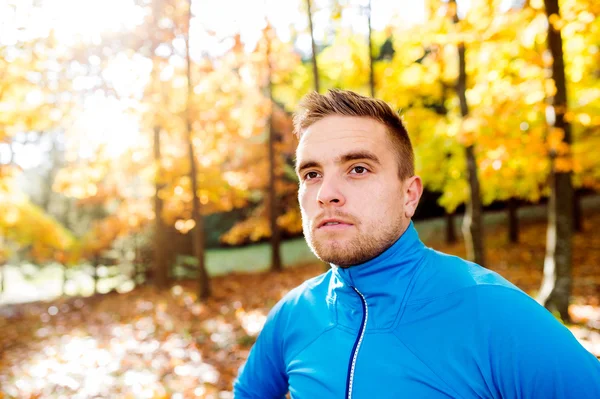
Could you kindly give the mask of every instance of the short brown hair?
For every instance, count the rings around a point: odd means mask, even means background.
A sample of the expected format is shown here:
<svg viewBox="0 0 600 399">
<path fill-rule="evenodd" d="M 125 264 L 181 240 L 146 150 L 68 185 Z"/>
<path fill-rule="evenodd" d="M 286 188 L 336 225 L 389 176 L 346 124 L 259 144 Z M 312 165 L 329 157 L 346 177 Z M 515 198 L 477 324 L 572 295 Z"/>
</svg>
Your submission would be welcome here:
<svg viewBox="0 0 600 399">
<path fill-rule="evenodd" d="M 299 139 L 304 130 L 325 117 L 334 115 L 371 118 L 385 126 L 389 137 L 397 152 L 400 179 L 405 179 L 414 175 L 414 154 L 411 142 L 406 129 L 399 115 L 384 101 L 360 95 L 351 91 L 332 89 L 324 95 L 314 92 L 307 94 L 302 100 L 299 106 L 299 110 L 294 114 L 294 132 Z"/>
</svg>

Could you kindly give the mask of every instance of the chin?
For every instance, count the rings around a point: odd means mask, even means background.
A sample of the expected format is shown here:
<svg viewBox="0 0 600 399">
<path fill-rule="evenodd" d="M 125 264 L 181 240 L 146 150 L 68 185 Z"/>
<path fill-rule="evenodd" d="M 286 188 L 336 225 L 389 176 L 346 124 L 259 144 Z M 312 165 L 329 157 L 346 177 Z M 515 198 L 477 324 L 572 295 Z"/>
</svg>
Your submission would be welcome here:
<svg viewBox="0 0 600 399">
<path fill-rule="evenodd" d="M 347 248 L 341 246 L 336 248 L 332 248 L 331 243 L 324 243 L 324 245 L 319 246 L 313 250 L 317 257 L 324 262 L 332 264 L 343 268 L 347 268 L 364 262 L 359 254 L 354 254 L 349 252 Z M 321 249 L 326 248 L 326 251 Z"/>
</svg>

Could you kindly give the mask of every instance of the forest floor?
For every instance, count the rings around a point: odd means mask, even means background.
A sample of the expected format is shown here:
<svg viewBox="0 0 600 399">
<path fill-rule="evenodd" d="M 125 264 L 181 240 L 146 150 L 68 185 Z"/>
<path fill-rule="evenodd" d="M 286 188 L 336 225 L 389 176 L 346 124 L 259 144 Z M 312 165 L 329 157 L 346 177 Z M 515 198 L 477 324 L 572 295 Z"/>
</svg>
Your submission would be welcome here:
<svg viewBox="0 0 600 399">
<path fill-rule="evenodd" d="M 123 294 L 113 293 L 88 297 L 65 297 L 45 302 L 0 306 L 0 399 L 17 398 L 232 398 L 231 383 L 263 324 L 267 312 L 285 293 L 305 280 L 324 271 L 323 264 L 311 264 L 287 269 L 280 273 L 235 274 L 212 279 L 213 297 L 202 304 L 196 303 L 195 282 L 177 282 L 168 290 L 160 291 L 150 286 L 143 286 Z M 586 348 L 600 358 L 600 228 L 600 212 L 586 217 L 583 233 L 577 234 L 574 241 L 574 294 L 570 312 L 576 324 L 567 326 Z M 545 248 L 546 225 L 542 221 L 521 224 L 520 244 L 509 244 L 505 228 L 499 225 L 488 229 L 486 236 L 488 267 L 498 272 L 533 296 L 540 286 Z M 425 241 L 427 245 L 448 253 L 465 256 L 463 242 L 452 245 L 431 238 Z"/>
</svg>

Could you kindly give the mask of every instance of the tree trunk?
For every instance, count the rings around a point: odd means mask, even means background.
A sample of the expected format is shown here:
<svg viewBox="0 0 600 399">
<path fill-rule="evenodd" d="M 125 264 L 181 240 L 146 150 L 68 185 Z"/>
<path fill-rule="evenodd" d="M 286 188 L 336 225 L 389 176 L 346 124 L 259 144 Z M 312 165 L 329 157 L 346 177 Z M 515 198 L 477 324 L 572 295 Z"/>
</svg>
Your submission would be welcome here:
<svg viewBox="0 0 600 399">
<path fill-rule="evenodd" d="M 463 221 L 463 235 L 464 235 L 468 259 L 482 266 L 485 266 L 484 236 L 483 219 L 483 209 L 480 194 L 480 187 L 475 156 L 474 146 L 471 144 L 466 147 L 465 151 L 467 167 L 467 174 L 470 190 L 470 194 L 469 199 L 466 204 L 466 209 Z M 466 95 L 467 79 L 466 70 L 465 47 L 463 42 L 458 45 L 459 67 L 459 74 L 456 86 L 456 91 L 460 102 L 461 116 L 464 118 L 468 117 L 469 111 Z M 459 20 L 456 11 L 456 0 L 451 0 L 450 2 L 454 8 L 453 22 L 457 24 Z"/>
<path fill-rule="evenodd" d="M 153 246 L 152 251 L 154 260 L 150 261 L 150 270 L 147 270 L 147 277 L 158 289 L 164 289 L 168 287 L 169 283 L 169 266 L 167 262 L 166 250 L 164 234 L 165 234 L 165 224 L 162 217 L 164 202 L 160 195 L 164 185 L 162 178 L 161 131 L 162 129 L 157 119 L 155 119 L 153 130 L 153 151 L 155 171 L 154 182 L 155 186 L 154 201 L 154 216 Z M 159 73 L 160 61 L 156 60 L 155 52 L 160 43 L 159 34 L 155 33 L 152 37 L 153 42 L 148 55 L 153 61 L 152 78 L 153 82 L 159 81 Z M 152 1 L 152 15 L 155 32 L 159 32 L 159 22 L 161 17 L 164 4 L 160 1 Z"/>
<path fill-rule="evenodd" d="M 4 293 L 6 288 L 6 260 L 0 256 L 0 293 Z M 14 161 L 13 140 L 12 142 L 12 138 L 8 143 L 9 149 L 9 156 L 8 165 L 12 165 Z M 0 234 L 0 248 L 3 248 L 5 244 L 4 237 Z"/>
<path fill-rule="evenodd" d="M 367 11 L 368 25 L 368 44 L 370 73 L 369 78 L 369 83 L 370 93 L 371 97 L 375 97 L 374 59 L 373 56 L 372 34 L 371 13 L 371 0 L 369 0 L 368 5 Z"/>
<path fill-rule="evenodd" d="M 93 263 L 93 274 L 94 288 L 93 293 L 95 296 L 98 292 L 98 287 L 99 277 L 98 272 L 99 260 L 99 256 L 97 255 L 95 256 L 94 256 L 92 261 Z"/>
<path fill-rule="evenodd" d="M 5 264 L 0 264 L 0 294 L 3 294 L 5 291 L 5 283 L 6 277 Z"/>
<path fill-rule="evenodd" d="M 205 263 L 205 255 L 204 246 L 205 240 L 204 225 L 200 207 L 201 205 L 198 196 L 198 188 L 195 152 L 193 142 L 192 119 L 192 112 L 191 103 L 193 88 L 191 73 L 191 68 L 192 64 L 190 54 L 190 28 L 192 17 L 192 0 L 188 0 L 188 20 L 185 38 L 186 42 L 186 63 L 187 85 L 186 127 L 188 147 L 188 152 L 190 167 L 189 171 L 192 191 L 192 218 L 195 222 L 195 226 L 192 230 L 194 255 L 198 262 L 198 300 L 204 300 L 211 296 L 210 282 Z"/>
<path fill-rule="evenodd" d="M 584 231 L 582 210 L 581 207 L 581 196 L 578 191 L 574 189 L 573 192 L 574 197 L 573 198 L 573 214 L 574 232 L 580 233 Z"/>
<path fill-rule="evenodd" d="M 518 200 L 514 198 L 510 198 L 508 201 L 508 233 L 509 243 L 519 243 L 519 230 L 518 207 Z"/>
<path fill-rule="evenodd" d="M 548 208 L 548 225 L 546 255 L 544 263 L 544 276 L 537 300 L 548 309 L 558 311 L 564 322 L 570 322 L 568 310 L 572 288 L 572 246 L 573 224 L 573 189 L 570 172 L 557 172 L 555 166 L 556 153 L 551 152 L 550 196 Z M 563 142 L 570 146 L 571 142 L 571 126 L 565 119 L 565 114 L 567 110 L 567 96 L 561 33 L 549 22 L 547 44 L 553 60 L 551 73 L 556 89 L 554 97 L 549 97 L 549 125 L 564 131 Z M 547 18 L 554 14 L 560 16 L 558 0 L 544 0 Z"/>
<path fill-rule="evenodd" d="M 276 191 L 277 174 L 276 173 L 277 164 L 275 158 L 275 150 L 276 132 L 274 131 L 272 122 L 274 102 L 272 88 L 272 70 L 270 56 L 271 56 L 270 37 L 267 37 L 266 67 L 267 69 L 267 83 L 266 87 L 267 91 L 267 98 L 269 98 L 271 106 L 267 124 L 268 134 L 269 180 L 268 194 L 269 210 L 269 217 L 271 232 L 271 270 L 278 272 L 283 270 L 281 259 L 280 250 L 280 241 L 281 241 L 279 228 L 277 224 L 277 219 L 279 215 L 279 204 Z"/>
<path fill-rule="evenodd" d="M 313 74 L 314 86 L 314 90 L 318 93 L 320 89 L 319 76 L 319 72 L 317 60 L 317 53 L 316 46 L 314 38 L 314 32 L 312 15 L 311 0 L 306 0 L 308 18 L 311 41 L 312 57 Z"/>
<path fill-rule="evenodd" d="M 61 293 L 62 295 L 66 295 L 66 288 L 68 281 L 68 267 L 65 265 L 63 265 L 63 277 Z"/>
<path fill-rule="evenodd" d="M 456 243 L 457 239 L 454 218 L 454 212 L 446 212 L 445 218 L 446 224 L 446 243 L 448 244 L 452 244 Z"/>
<path fill-rule="evenodd" d="M 463 234 L 465 238 L 465 242 L 467 247 L 467 255 L 470 260 L 482 266 L 485 266 L 484 238 L 483 217 L 483 209 L 480 197 L 480 190 L 473 145 L 466 147 L 467 169 L 470 191 L 470 198 L 466 205 L 465 215 L 463 221 Z"/>
<path fill-rule="evenodd" d="M 134 263 L 133 280 L 136 286 L 140 285 L 144 279 L 144 274 L 142 264 L 142 260 L 138 236 L 139 233 L 135 232 L 133 237 L 134 241 Z"/>
<path fill-rule="evenodd" d="M 164 185 L 161 181 L 161 154 L 160 127 L 154 126 L 154 160 L 156 169 L 154 203 L 154 211 L 155 215 L 154 226 L 154 282 L 158 289 L 163 289 L 167 288 L 169 284 L 168 267 L 166 259 L 164 238 L 165 226 L 162 217 L 163 201 L 160 195 L 160 191 Z"/>
</svg>

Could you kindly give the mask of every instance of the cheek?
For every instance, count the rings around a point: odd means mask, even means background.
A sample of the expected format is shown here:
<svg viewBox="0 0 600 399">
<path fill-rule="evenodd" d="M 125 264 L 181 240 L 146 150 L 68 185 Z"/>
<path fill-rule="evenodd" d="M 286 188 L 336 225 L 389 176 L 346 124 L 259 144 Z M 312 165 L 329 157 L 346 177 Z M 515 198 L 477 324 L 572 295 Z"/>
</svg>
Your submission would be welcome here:
<svg viewBox="0 0 600 399">
<path fill-rule="evenodd" d="M 384 223 L 396 218 L 394 216 L 402 213 L 403 207 L 402 191 L 395 185 L 387 184 L 374 186 L 368 189 L 364 189 L 356 193 L 358 199 L 357 204 L 360 208 L 362 213 L 369 216 L 372 220 Z"/>
<path fill-rule="evenodd" d="M 312 190 L 310 190 L 310 187 L 304 186 L 300 186 L 298 193 L 298 201 L 300 205 L 301 211 L 304 212 L 307 210 L 314 201 L 312 200 L 313 198 Z"/>
</svg>

